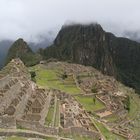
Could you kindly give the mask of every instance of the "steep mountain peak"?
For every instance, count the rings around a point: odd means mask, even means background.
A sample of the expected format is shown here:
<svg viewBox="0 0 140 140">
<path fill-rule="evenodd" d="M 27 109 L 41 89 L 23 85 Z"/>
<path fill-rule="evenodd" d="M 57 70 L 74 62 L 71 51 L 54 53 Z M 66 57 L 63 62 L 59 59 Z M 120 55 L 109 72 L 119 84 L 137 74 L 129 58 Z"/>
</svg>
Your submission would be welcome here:
<svg viewBox="0 0 140 140">
<path fill-rule="evenodd" d="M 20 38 L 14 42 L 12 46 L 13 47 L 18 49 L 18 52 L 24 52 L 22 53 L 27 52 L 32 52 L 32 51 L 26 42 L 21 38 Z M 17 55 L 18 55 L 18 54 L 17 53 Z"/>
<path fill-rule="evenodd" d="M 40 60 L 40 56 L 36 54 L 32 51 L 28 45 L 24 40 L 20 38 L 21 39 L 16 40 L 10 48 L 8 52 L 7 58 L 6 62 L 8 63 L 9 62 L 13 59 L 16 58 L 20 58 L 24 63 L 24 64 L 28 66 L 33 65 L 39 62 Z"/>
<path fill-rule="evenodd" d="M 118 80 L 122 81 L 125 84 L 136 89 L 139 93 L 140 91 L 140 57 L 140 43 L 127 39 L 128 38 L 117 37 L 111 33 L 105 32 L 99 24 L 93 24 L 85 25 L 77 24 L 75 25 L 63 26 L 56 38 L 53 45 L 47 48 L 46 49 L 44 54 L 45 54 L 46 59 L 51 58 L 56 58 L 60 60 L 68 61 L 80 64 L 92 66 L 103 72 L 105 74 L 113 76 Z"/>
<path fill-rule="evenodd" d="M 98 36 L 103 34 L 104 32 L 101 26 L 101 25 L 94 23 L 92 24 L 78 24 L 66 25 L 62 26 L 62 27 L 59 33 L 58 34 L 57 39 L 56 37 L 55 43 L 59 43 L 59 42 L 61 38 L 72 40 L 70 39 L 74 39 L 71 37 L 79 38 L 83 39 L 83 40 L 87 38 L 88 37 Z"/>
</svg>

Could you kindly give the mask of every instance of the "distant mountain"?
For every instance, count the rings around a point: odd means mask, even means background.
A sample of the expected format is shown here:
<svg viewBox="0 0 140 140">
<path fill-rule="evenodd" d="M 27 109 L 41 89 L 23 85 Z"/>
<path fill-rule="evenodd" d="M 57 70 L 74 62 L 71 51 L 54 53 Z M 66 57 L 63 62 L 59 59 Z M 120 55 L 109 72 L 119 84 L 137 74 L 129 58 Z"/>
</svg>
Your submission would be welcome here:
<svg viewBox="0 0 140 140">
<path fill-rule="evenodd" d="M 12 44 L 14 42 L 10 40 L 2 40 L 4 41 L 0 41 L 0 69 L 4 66 L 6 55 L 7 57 L 8 50 Z"/>
<path fill-rule="evenodd" d="M 46 59 L 53 58 L 51 57 L 56 58 L 60 60 L 65 60 L 76 63 L 93 66 L 101 71 L 105 74 L 107 74 L 113 76 L 118 80 L 129 86 L 135 88 L 139 93 L 140 91 L 140 43 L 135 42 L 128 39 L 127 38 L 117 37 L 111 33 L 105 32 L 99 24 L 95 24 L 85 25 L 76 24 L 76 25 L 63 26 L 56 38 L 53 45 L 45 49 L 46 50 L 42 53 Z"/>
<path fill-rule="evenodd" d="M 26 66 L 31 66 L 37 64 L 40 60 L 41 59 L 40 55 L 33 52 L 26 42 L 22 39 L 18 39 L 18 40 L 14 42 L 8 51 L 7 57 L 6 59 L 6 63 L 10 62 L 13 58 L 19 58 L 23 61 Z"/>
<path fill-rule="evenodd" d="M 13 43 L 15 41 L 9 40 L 3 40 L 1 41 L 0 42 L 0 69 L 5 65 L 5 61 L 7 60 L 5 60 L 9 49 Z M 45 48 L 50 45 L 51 45 L 53 41 L 51 40 L 53 39 L 48 37 L 49 35 L 48 36 L 43 38 L 43 37 L 39 40 L 41 41 L 35 42 L 28 42 L 28 43 L 30 47 L 33 51 L 33 52 L 37 52 L 39 48 Z"/>
</svg>

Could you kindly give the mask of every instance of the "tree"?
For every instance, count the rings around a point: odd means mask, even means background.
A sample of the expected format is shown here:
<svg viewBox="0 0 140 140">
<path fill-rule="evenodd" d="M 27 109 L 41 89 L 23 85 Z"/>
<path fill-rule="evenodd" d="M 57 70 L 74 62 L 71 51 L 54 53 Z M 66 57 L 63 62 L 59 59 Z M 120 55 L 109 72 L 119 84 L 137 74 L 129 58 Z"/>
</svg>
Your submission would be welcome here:
<svg viewBox="0 0 140 140">
<path fill-rule="evenodd" d="M 68 77 L 65 71 L 62 75 L 62 79 L 64 80 Z"/>
<path fill-rule="evenodd" d="M 93 102 L 95 106 L 96 100 L 96 98 L 94 94 L 93 98 Z"/>
<path fill-rule="evenodd" d="M 35 71 L 31 71 L 30 73 L 31 77 L 31 80 L 35 82 L 36 82 L 36 77 L 35 79 L 36 75 Z"/>
<path fill-rule="evenodd" d="M 127 96 L 124 101 L 124 108 L 129 111 L 128 112 L 130 111 L 130 98 L 131 97 Z"/>
</svg>

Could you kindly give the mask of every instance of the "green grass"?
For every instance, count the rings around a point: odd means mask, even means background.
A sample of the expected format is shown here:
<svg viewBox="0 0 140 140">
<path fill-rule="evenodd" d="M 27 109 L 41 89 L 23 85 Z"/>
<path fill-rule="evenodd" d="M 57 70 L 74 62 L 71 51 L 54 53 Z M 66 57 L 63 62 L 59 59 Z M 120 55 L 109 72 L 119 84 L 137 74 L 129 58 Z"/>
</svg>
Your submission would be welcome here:
<svg viewBox="0 0 140 140">
<path fill-rule="evenodd" d="M 58 127 L 59 125 L 60 120 L 58 119 L 60 118 L 59 114 L 60 116 L 59 112 L 60 114 L 59 109 L 59 100 L 57 101 L 56 110 L 55 121 L 55 125 L 54 123 L 55 127 Z"/>
<path fill-rule="evenodd" d="M 6 140 L 28 140 L 22 137 L 13 136 L 11 137 L 6 138 Z"/>
<path fill-rule="evenodd" d="M 96 98 L 95 104 L 94 105 L 93 98 L 92 97 L 84 96 L 78 96 L 74 97 L 76 98 L 78 102 L 82 104 L 84 108 L 88 111 L 92 111 L 91 112 L 103 109 L 104 108 L 105 108 L 104 104 Z"/>
<path fill-rule="evenodd" d="M 113 133 L 106 128 L 103 124 L 99 122 L 94 120 L 95 123 L 101 132 L 103 136 L 104 134 L 104 137 L 108 140 L 126 140 L 126 139 L 120 136 Z"/>
<path fill-rule="evenodd" d="M 77 94 L 81 93 L 80 89 L 78 88 L 77 87 L 75 83 L 73 78 L 71 77 L 66 78 L 68 79 L 63 80 L 60 78 L 57 70 L 50 69 L 46 69 L 42 67 L 39 66 L 41 65 L 38 65 L 34 67 L 29 68 L 31 69 L 29 70 L 34 70 L 36 73 L 36 81 L 39 86 L 51 88 L 58 89 L 65 92 L 72 94 Z"/>
<path fill-rule="evenodd" d="M 130 109 L 128 115 L 130 119 L 134 119 L 136 117 L 139 110 L 140 104 L 137 98 L 138 97 L 132 96 L 130 98 Z"/>
<path fill-rule="evenodd" d="M 140 124 L 139 118 L 140 114 L 140 100 L 139 95 L 133 94 L 129 94 L 130 96 L 130 109 L 128 115 L 128 116 L 131 121 L 131 123 L 135 123 L 134 124 L 130 126 L 130 130 L 131 128 L 138 137 L 140 130 L 140 129 L 138 126 L 137 128 L 138 124 Z"/>
<path fill-rule="evenodd" d="M 52 122 L 54 110 L 54 106 L 52 106 L 54 105 L 50 106 L 47 116 L 45 120 L 45 125 L 50 126 Z"/>
<path fill-rule="evenodd" d="M 118 116 L 114 114 L 110 116 L 105 119 L 110 122 L 114 122 L 118 120 L 119 120 L 119 116 Z"/>
</svg>

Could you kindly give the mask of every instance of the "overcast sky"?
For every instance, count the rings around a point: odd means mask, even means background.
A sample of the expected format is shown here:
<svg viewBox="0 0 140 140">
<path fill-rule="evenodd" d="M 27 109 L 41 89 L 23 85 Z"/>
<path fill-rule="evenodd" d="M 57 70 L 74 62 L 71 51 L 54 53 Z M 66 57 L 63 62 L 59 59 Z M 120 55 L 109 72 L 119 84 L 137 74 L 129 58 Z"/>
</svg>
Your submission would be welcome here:
<svg viewBox="0 0 140 140">
<path fill-rule="evenodd" d="M 81 22 L 85 23 L 92 22 L 98 22 L 103 26 L 105 30 L 110 31 L 118 35 L 119 35 L 125 30 L 140 30 L 140 0 L 0 0 L 0 40 L 5 39 L 16 39 L 20 37 L 24 38 L 26 40 L 34 40 L 38 36 L 42 34 L 46 33 L 51 30 L 55 30 L 58 31 L 64 23 L 72 22 Z"/>
</svg>

